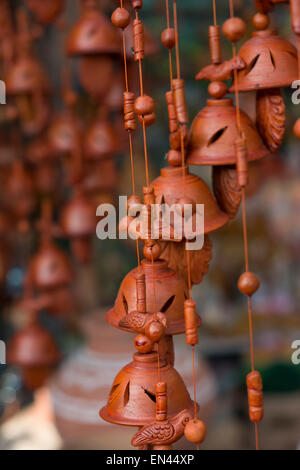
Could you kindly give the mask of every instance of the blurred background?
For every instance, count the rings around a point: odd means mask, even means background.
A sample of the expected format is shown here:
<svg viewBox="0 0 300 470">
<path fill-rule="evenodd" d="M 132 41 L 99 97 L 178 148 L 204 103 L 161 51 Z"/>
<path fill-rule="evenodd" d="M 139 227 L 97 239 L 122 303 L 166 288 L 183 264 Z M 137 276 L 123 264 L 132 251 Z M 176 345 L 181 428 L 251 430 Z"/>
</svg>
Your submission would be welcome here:
<svg viewBox="0 0 300 470">
<path fill-rule="evenodd" d="M 111 425 L 102 421 L 97 413 L 105 404 L 114 377 L 131 358 L 134 351 L 133 336 L 114 329 L 105 323 L 105 313 L 113 304 L 123 277 L 137 265 L 134 242 L 113 240 L 99 241 L 94 235 L 91 262 L 81 265 L 74 257 L 66 236 L 56 242 L 70 260 L 75 274 L 72 283 L 72 305 L 67 313 L 53 315 L 46 306 L 40 309 L 40 322 L 55 339 L 63 358 L 45 386 L 33 392 L 28 389 L 18 366 L 0 365 L 0 449 L 129 449 L 134 429 Z M 287 131 L 280 153 L 266 158 L 257 167 L 249 189 L 247 203 L 251 270 L 259 275 L 262 286 L 254 298 L 256 368 L 261 371 L 264 385 L 265 417 L 260 427 L 262 449 L 296 449 L 300 443 L 300 365 L 291 364 L 292 342 L 300 338 L 299 213 L 300 196 L 299 145 L 292 133 L 293 124 L 299 115 L 299 109 L 291 103 L 290 90 L 284 89 L 287 112 Z M 67 59 L 64 46 L 70 30 L 80 15 L 79 2 L 68 0 L 62 13 L 49 25 L 41 24 L 32 11 L 28 11 L 30 31 L 35 32 L 30 46 L 47 73 L 52 90 L 48 97 L 50 118 L 41 130 L 29 132 L 21 128 L 10 95 L 6 106 L 0 105 L 0 173 L 1 195 L 0 232 L 0 275 L 1 287 L 0 338 L 7 346 L 17 331 L 22 330 L 28 318 L 28 304 L 24 305 L 28 267 L 37 251 L 43 231 L 36 222 L 46 219 L 43 202 L 45 195 L 52 200 L 54 222 L 58 221 L 61 208 L 72 192 L 64 157 L 58 151 L 49 189 L 45 190 L 39 170 L 40 143 L 49 150 L 49 129 L 70 103 L 63 92 L 69 87 L 76 93 L 76 113 L 88 129 L 101 107 L 101 101 L 87 93 L 82 83 L 77 59 Z M 251 449 L 254 445 L 254 430 L 249 422 L 245 380 L 249 367 L 249 351 L 247 305 L 236 286 L 244 263 L 241 213 L 235 220 L 212 236 L 213 256 L 209 272 L 200 285 L 193 287 L 193 297 L 203 321 L 197 353 L 198 397 L 202 418 L 207 421 L 208 435 L 202 449 Z M 168 119 L 164 96 L 168 88 L 168 54 L 160 44 L 160 35 L 166 24 L 163 0 L 145 0 L 141 15 L 148 31 L 152 49 L 144 63 L 145 89 L 155 99 L 157 122 L 149 129 L 148 140 L 151 178 L 155 178 L 166 163 L 165 155 L 168 150 Z M 212 0 L 178 2 L 182 75 L 185 79 L 190 122 L 204 105 L 207 95 L 207 83 L 194 81 L 195 75 L 209 60 L 207 29 L 212 22 Z M 123 72 L 119 63 L 115 69 L 115 94 L 106 100 L 110 121 L 119 145 L 87 174 L 92 187 L 93 171 L 98 185 L 91 195 L 93 203 L 117 201 L 118 195 L 131 195 L 130 164 L 118 97 L 123 87 Z M 33 208 L 24 219 L 7 202 L 7 180 L 16 177 L 15 161 L 21 160 L 34 183 Z M 190 350 L 181 336 L 175 338 L 175 365 L 192 393 L 192 370 Z M 290 24 L 289 8 L 280 5 L 271 19 L 282 36 L 295 43 Z M 136 175 L 139 191 L 145 183 L 142 138 L 139 130 L 134 137 Z M 247 22 L 247 38 L 252 32 L 253 2 L 237 0 L 235 12 Z M 228 0 L 217 0 L 218 23 L 222 24 L 229 16 Z M 241 107 L 254 119 L 253 94 L 241 95 Z M 27 2 L 1 0 L 1 9 L 8 3 L 13 15 L 13 28 L 16 28 L 16 10 L 21 5 L 29 6 Z M 202 177 L 211 187 L 211 167 L 192 167 L 192 171 Z M 109 17 L 115 6 L 113 1 L 100 0 L 101 11 Z M 224 58 L 231 58 L 231 45 L 223 38 Z M 6 66 L 3 59 L 1 79 L 6 80 Z M 178 443 L 178 448 L 186 449 L 190 445 L 186 441 Z M 18 205 L 23 196 L 19 194 L 13 204 Z M 0 32 L 3 38 L 5 26 L 3 21 Z M 21 48 L 22 36 L 16 50 Z M 9 118 L 3 108 L 9 109 Z"/>
</svg>

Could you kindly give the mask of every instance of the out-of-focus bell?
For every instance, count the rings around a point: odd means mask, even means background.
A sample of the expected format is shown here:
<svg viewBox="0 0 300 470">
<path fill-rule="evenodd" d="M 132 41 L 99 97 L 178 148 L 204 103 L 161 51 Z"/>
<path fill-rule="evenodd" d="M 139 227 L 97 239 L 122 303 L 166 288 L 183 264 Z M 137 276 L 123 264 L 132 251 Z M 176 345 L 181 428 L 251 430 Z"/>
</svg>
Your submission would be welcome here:
<svg viewBox="0 0 300 470">
<path fill-rule="evenodd" d="M 52 23 L 56 19 L 63 9 L 64 5 L 64 0 L 42 0 L 44 1 L 36 0 L 26 0 L 26 5 L 32 12 L 40 23 L 47 24 Z"/>
<path fill-rule="evenodd" d="M 291 85 L 294 80 L 297 80 L 298 76 L 297 52 L 295 47 L 287 41 L 279 37 L 275 31 L 267 29 L 268 30 L 258 31 L 254 32 L 252 38 L 245 43 L 239 51 L 238 55 L 243 59 L 246 64 L 245 68 L 237 72 L 237 89 L 240 91 L 247 91 L 263 89 L 286 87 Z M 230 91 L 234 91 L 236 83 L 234 83 Z"/>
<path fill-rule="evenodd" d="M 89 127 L 85 135 L 84 144 L 84 149 L 85 157 L 90 160 L 97 160 L 108 157 L 113 155 L 117 152 L 118 148 L 117 143 L 117 137 L 114 128 L 108 120 L 104 118 L 97 117 L 93 123 Z"/>
<path fill-rule="evenodd" d="M 138 353 L 133 355 L 133 361 L 122 369 L 116 377 L 111 390 L 107 405 L 100 412 L 100 416 L 105 420 L 109 422 L 122 425 L 139 426 L 153 422 L 155 415 L 155 403 L 156 399 L 155 386 L 157 379 L 158 368 L 157 363 L 157 353 L 142 354 Z M 162 362 L 160 366 L 160 372 L 161 380 L 167 384 L 168 394 L 168 417 L 171 418 L 184 409 L 193 410 L 193 403 L 186 388 L 182 379 L 175 369 L 169 364 Z"/>
<path fill-rule="evenodd" d="M 119 35 L 118 31 L 110 22 L 98 9 L 98 2 L 89 0 L 81 0 L 82 4 L 82 12 L 78 21 L 73 27 L 69 35 L 67 42 L 67 54 L 71 56 L 81 56 L 107 54 L 121 54 L 122 48 L 121 36 Z"/>
<path fill-rule="evenodd" d="M 14 335 L 8 347 L 8 363 L 20 367 L 22 372 L 23 378 L 28 388 L 33 389 L 41 387 L 50 375 L 53 368 L 60 360 L 60 353 L 50 333 L 36 321 L 34 321 L 18 332 Z"/>
<path fill-rule="evenodd" d="M 161 312 L 165 314 L 167 321 L 166 335 L 182 334 L 185 330 L 185 323 L 183 309 L 183 305 L 188 296 L 187 287 L 183 279 L 174 271 L 169 268 L 164 260 L 158 260 L 153 263 L 144 259 L 141 264 L 141 268 L 135 268 L 125 276 L 122 282 L 113 308 L 107 313 L 106 318 L 108 322 L 114 327 L 130 331 L 125 328 L 120 327 L 119 323 L 128 313 L 136 310 L 137 302 L 136 277 L 136 273 L 144 273 L 146 281 L 146 311 L 149 313 Z M 198 325 L 201 323 L 200 317 L 198 317 Z"/>
<path fill-rule="evenodd" d="M 192 124 L 188 142 L 187 157 L 187 164 L 196 165 L 227 165 L 236 163 L 236 157 L 234 143 L 239 136 L 237 125 L 236 110 L 231 99 L 209 99 L 206 106 L 201 110 L 195 118 Z M 257 160 L 267 155 L 269 152 L 263 144 L 254 124 L 246 114 L 241 111 L 241 126 L 245 139 L 247 147 L 249 161 Z"/>
<path fill-rule="evenodd" d="M 156 205 L 166 203 L 169 207 L 175 204 L 187 194 L 194 204 L 204 204 L 204 233 L 209 233 L 218 229 L 225 225 L 229 221 L 227 214 L 221 211 L 211 191 L 207 185 L 202 179 L 195 175 L 190 173 L 188 167 L 166 167 L 161 170 L 161 176 L 153 181 L 152 186 L 154 189 Z"/>
</svg>

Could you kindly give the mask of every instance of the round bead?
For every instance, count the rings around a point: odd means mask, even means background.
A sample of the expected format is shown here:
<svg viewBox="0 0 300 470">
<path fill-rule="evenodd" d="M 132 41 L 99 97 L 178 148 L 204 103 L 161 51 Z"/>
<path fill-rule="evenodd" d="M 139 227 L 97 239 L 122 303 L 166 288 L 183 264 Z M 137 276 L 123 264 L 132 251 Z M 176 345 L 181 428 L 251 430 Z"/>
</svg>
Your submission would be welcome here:
<svg viewBox="0 0 300 470">
<path fill-rule="evenodd" d="M 118 7 L 113 13 L 111 17 L 111 22 L 112 20 L 113 25 L 119 28 L 124 29 L 129 25 L 130 21 L 130 14 L 127 9 Z"/>
<path fill-rule="evenodd" d="M 165 330 L 164 326 L 158 321 L 152 321 L 147 327 L 145 333 L 148 338 L 154 343 L 155 343 L 159 342 L 163 335 Z"/>
<path fill-rule="evenodd" d="M 149 246 L 145 245 L 143 252 L 144 255 L 147 260 L 150 261 L 159 259 L 159 258 L 161 254 L 162 250 L 161 246 L 157 243 L 156 242 L 153 246 Z"/>
<path fill-rule="evenodd" d="M 147 336 L 140 334 L 137 336 L 136 337 L 134 343 L 136 348 L 140 353 L 145 354 L 150 352 L 153 350 L 154 344 Z"/>
<path fill-rule="evenodd" d="M 264 30 L 268 28 L 269 24 L 269 19 L 268 15 L 261 13 L 257 13 L 253 18 L 253 23 L 254 27 L 258 30 Z"/>
<path fill-rule="evenodd" d="M 182 163 L 182 157 L 181 152 L 171 149 L 167 154 L 167 160 L 169 164 L 170 165 L 176 167 L 181 165 Z"/>
<path fill-rule="evenodd" d="M 176 202 L 177 208 L 176 206 L 176 211 L 179 215 L 183 217 L 184 216 L 190 217 L 191 215 L 195 214 L 196 210 L 196 206 L 194 201 L 193 199 L 186 196 L 179 199 Z M 187 205 L 192 207 L 186 207 Z"/>
<path fill-rule="evenodd" d="M 227 92 L 227 87 L 225 83 L 220 81 L 214 81 L 210 83 L 208 87 L 208 92 L 213 98 L 218 99 L 222 98 Z"/>
<path fill-rule="evenodd" d="M 300 138 L 300 119 L 298 119 L 295 124 L 293 130 L 295 135 L 299 140 Z"/>
<path fill-rule="evenodd" d="M 67 106 L 72 107 L 76 105 L 78 98 L 77 94 L 73 91 L 71 90 L 69 90 L 65 92 L 63 97 L 64 101 L 65 102 Z"/>
<path fill-rule="evenodd" d="M 161 39 L 162 43 L 166 48 L 171 49 L 175 46 L 176 40 L 175 29 L 173 28 L 168 28 L 164 30 L 161 35 Z"/>
<path fill-rule="evenodd" d="M 186 424 L 184 433 L 186 438 L 188 441 L 196 444 L 200 444 L 204 441 L 206 436 L 207 430 L 206 426 L 204 422 L 198 419 L 195 419 L 191 420 Z"/>
<path fill-rule="evenodd" d="M 155 104 L 153 98 L 149 96 L 145 95 L 139 97 L 135 100 L 134 109 L 135 113 L 140 116 L 148 115 L 153 113 L 155 108 Z"/>
<path fill-rule="evenodd" d="M 244 21 L 240 18 L 238 17 L 232 17 L 225 21 L 225 22 L 222 29 L 223 33 L 229 41 L 234 42 L 235 42 L 239 40 L 245 35 L 246 29 L 246 25 Z"/>
<path fill-rule="evenodd" d="M 155 113 L 150 113 L 152 114 L 147 114 L 143 116 L 138 116 L 138 119 L 140 123 L 145 123 L 146 127 L 150 127 L 152 125 L 156 122 L 156 117 Z"/>
<path fill-rule="evenodd" d="M 260 282 L 258 278 L 254 273 L 250 272 L 244 272 L 240 277 L 238 281 L 238 287 L 240 291 L 244 294 L 248 296 L 252 296 L 259 288 L 260 286 Z"/>
</svg>

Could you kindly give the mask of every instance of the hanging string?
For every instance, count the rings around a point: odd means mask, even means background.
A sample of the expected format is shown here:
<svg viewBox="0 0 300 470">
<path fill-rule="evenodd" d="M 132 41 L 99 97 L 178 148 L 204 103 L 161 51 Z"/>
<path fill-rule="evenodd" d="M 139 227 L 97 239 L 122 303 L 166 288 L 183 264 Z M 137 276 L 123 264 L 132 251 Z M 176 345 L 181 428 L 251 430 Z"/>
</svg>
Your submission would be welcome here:
<svg viewBox="0 0 300 470">
<path fill-rule="evenodd" d="M 177 6 L 177 0 L 173 0 L 173 15 L 174 19 L 175 37 L 175 42 L 176 60 L 177 78 L 180 79 L 181 77 L 180 65 L 179 46 L 179 42 L 178 25 Z"/>
<path fill-rule="evenodd" d="M 172 54 L 172 50 L 170 49 L 168 49 L 169 57 L 169 73 L 171 90 L 172 90 L 173 80 L 173 69 Z M 169 4 L 169 0 L 166 0 L 166 12 L 167 24 L 167 28 L 170 29 L 170 19 Z"/>
<path fill-rule="evenodd" d="M 214 26 L 217 26 L 217 22 L 216 7 L 216 0 L 213 0 L 213 14 L 214 22 Z"/>
<path fill-rule="evenodd" d="M 245 267 L 247 273 L 249 270 L 249 261 L 248 238 L 247 222 L 246 207 L 246 200 L 245 187 L 241 187 L 241 191 L 242 207 L 243 229 L 244 250 L 245 262 Z M 249 333 L 250 351 L 251 369 L 252 373 L 255 369 L 254 362 L 254 349 L 253 326 L 253 316 L 252 301 L 250 296 L 248 296 L 248 313 Z M 236 104 L 236 112 L 237 126 L 240 137 L 243 138 L 243 133 L 241 125 L 241 116 L 239 96 L 238 85 L 238 76 L 236 68 L 234 71 L 235 94 Z M 256 422 L 254 423 L 255 429 L 255 438 L 256 450 L 260 450 L 259 449 L 258 423 Z M 230 16 L 232 19 L 234 16 L 234 9 L 233 0 L 229 0 Z M 233 58 L 237 56 L 236 44 L 232 42 Z"/>
</svg>

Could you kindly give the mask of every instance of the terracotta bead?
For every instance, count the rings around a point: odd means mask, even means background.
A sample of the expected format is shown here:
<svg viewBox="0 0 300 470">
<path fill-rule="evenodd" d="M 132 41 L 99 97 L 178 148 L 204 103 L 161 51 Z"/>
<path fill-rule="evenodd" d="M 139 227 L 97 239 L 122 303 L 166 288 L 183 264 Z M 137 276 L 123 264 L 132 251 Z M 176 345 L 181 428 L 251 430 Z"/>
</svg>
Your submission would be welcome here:
<svg viewBox="0 0 300 470">
<path fill-rule="evenodd" d="M 142 204 L 143 204 L 140 196 L 136 195 L 133 195 L 129 197 L 127 201 L 127 210 L 130 216 L 136 216 L 138 211 L 142 210 L 141 209 Z"/>
<path fill-rule="evenodd" d="M 238 287 L 240 291 L 244 294 L 248 296 L 252 296 L 259 288 L 260 286 L 260 282 L 256 275 L 254 273 L 250 272 L 244 272 L 240 277 L 238 283 Z"/>
<path fill-rule="evenodd" d="M 164 382 L 158 382 L 155 387 L 156 395 L 156 421 L 163 421 L 167 419 L 168 412 L 167 407 L 168 398 L 167 395 L 167 384 Z"/>
<path fill-rule="evenodd" d="M 153 351 L 154 343 L 146 336 L 141 334 L 136 337 L 134 342 L 135 344 L 135 346 L 139 353 L 145 354 L 149 353 Z"/>
<path fill-rule="evenodd" d="M 132 6 L 135 9 L 141 9 L 143 5 L 143 0 L 131 0 Z"/>
<path fill-rule="evenodd" d="M 168 49 L 172 49 L 175 45 L 176 41 L 175 29 L 173 28 L 167 28 L 162 32 L 161 37 L 162 44 Z"/>
<path fill-rule="evenodd" d="M 188 441 L 196 444 L 200 444 L 204 441 L 206 436 L 207 430 L 206 426 L 204 422 L 198 419 L 194 419 L 189 421 L 185 427 L 185 431 L 184 432 L 185 436 Z"/>
<path fill-rule="evenodd" d="M 254 370 L 247 375 L 247 387 L 248 393 L 249 413 L 249 417 L 251 421 L 256 423 L 262 421 L 264 413 L 263 400 L 263 387 L 261 375 L 258 371 Z"/>
<path fill-rule="evenodd" d="M 139 116 L 143 116 L 154 113 L 155 105 L 153 98 L 149 96 L 145 95 L 138 97 L 135 101 L 134 107 L 135 113 Z"/>
<path fill-rule="evenodd" d="M 220 64 L 222 61 L 222 55 L 220 37 L 220 26 L 216 25 L 214 25 L 209 27 L 209 43 L 210 49 L 211 63 L 214 64 Z"/>
<path fill-rule="evenodd" d="M 225 22 L 222 29 L 223 33 L 229 41 L 233 42 L 237 42 L 238 41 L 244 36 L 246 31 L 246 27 L 245 23 L 241 18 L 237 17 L 232 17 L 225 21 Z"/>
<path fill-rule="evenodd" d="M 175 150 L 171 149 L 167 154 L 167 160 L 169 164 L 170 165 L 174 167 L 180 166 L 182 163 L 182 156 L 180 151 Z"/>
<path fill-rule="evenodd" d="M 295 135 L 299 140 L 300 138 L 300 119 L 298 119 L 295 124 L 293 130 Z"/>
<path fill-rule="evenodd" d="M 145 333 L 148 338 L 154 343 L 155 343 L 159 342 L 162 337 L 164 333 L 165 329 L 161 322 L 157 321 L 152 321 L 147 327 Z"/>
<path fill-rule="evenodd" d="M 143 252 L 144 255 L 146 259 L 150 261 L 159 259 L 160 256 L 162 251 L 161 246 L 157 243 L 156 242 L 153 246 L 149 246 L 145 245 Z"/>
<path fill-rule="evenodd" d="M 129 25 L 130 21 L 130 15 L 127 9 L 118 7 L 113 13 L 111 17 L 111 22 L 112 20 L 113 25 L 119 28 L 124 29 Z"/>
<path fill-rule="evenodd" d="M 254 27 L 258 30 L 264 30 L 268 28 L 269 24 L 269 19 L 268 15 L 261 13 L 257 13 L 253 18 L 253 23 Z"/>
<path fill-rule="evenodd" d="M 214 81 L 210 83 L 208 87 L 208 92 L 212 98 L 219 99 L 222 98 L 227 92 L 227 87 L 225 83 L 220 81 Z"/>
<path fill-rule="evenodd" d="M 147 114 L 143 116 L 138 116 L 138 119 L 141 124 L 144 122 L 146 126 L 146 127 L 150 127 L 152 125 L 156 122 L 156 114 L 154 113 L 150 113 L 152 114 Z"/>
</svg>

